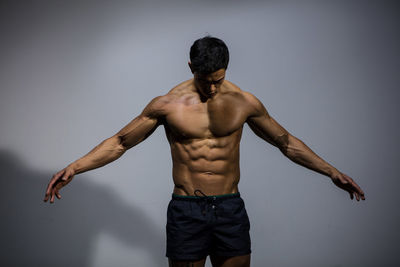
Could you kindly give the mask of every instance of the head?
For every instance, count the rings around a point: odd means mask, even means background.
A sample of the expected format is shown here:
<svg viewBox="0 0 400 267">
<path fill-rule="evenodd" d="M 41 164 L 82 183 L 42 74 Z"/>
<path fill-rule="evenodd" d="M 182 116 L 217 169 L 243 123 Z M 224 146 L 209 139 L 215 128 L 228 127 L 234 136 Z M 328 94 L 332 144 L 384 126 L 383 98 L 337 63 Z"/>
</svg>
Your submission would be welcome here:
<svg viewBox="0 0 400 267">
<path fill-rule="evenodd" d="M 228 64 L 229 60 L 229 52 L 227 47 L 223 41 L 217 38 L 209 36 L 196 40 L 193 44 L 190 50 L 190 59 L 189 66 L 194 76 L 194 81 L 197 89 L 205 96 L 211 96 L 215 94 L 223 82 Z"/>
</svg>

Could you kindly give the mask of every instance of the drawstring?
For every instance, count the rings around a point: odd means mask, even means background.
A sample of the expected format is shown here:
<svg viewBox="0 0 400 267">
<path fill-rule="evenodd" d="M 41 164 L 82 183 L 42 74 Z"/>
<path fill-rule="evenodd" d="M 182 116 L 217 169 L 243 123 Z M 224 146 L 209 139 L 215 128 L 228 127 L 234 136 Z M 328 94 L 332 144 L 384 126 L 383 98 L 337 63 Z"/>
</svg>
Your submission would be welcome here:
<svg viewBox="0 0 400 267">
<path fill-rule="evenodd" d="M 199 192 L 205 197 L 209 197 L 201 191 L 202 190 L 197 189 L 194 191 L 194 195 L 197 196 L 198 196 L 197 193 L 198 192 Z"/>
<path fill-rule="evenodd" d="M 204 201 L 201 202 L 202 207 L 201 208 L 202 213 L 205 217 L 206 213 L 206 209 L 211 205 L 211 207 L 214 211 L 214 214 L 217 218 L 217 207 L 218 209 L 217 202 L 217 198 L 214 196 L 209 196 L 203 193 L 201 190 L 197 189 L 194 191 L 194 195 L 198 197 L 204 197 Z M 201 195 L 202 193 L 202 196 L 197 195 L 198 191 Z"/>
</svg>

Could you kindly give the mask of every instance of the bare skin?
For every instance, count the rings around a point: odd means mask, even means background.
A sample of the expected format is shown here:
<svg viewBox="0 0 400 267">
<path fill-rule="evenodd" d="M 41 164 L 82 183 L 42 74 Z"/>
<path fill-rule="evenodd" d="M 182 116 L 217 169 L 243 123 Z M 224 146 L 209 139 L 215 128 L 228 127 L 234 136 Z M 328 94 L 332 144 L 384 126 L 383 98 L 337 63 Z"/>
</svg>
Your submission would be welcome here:
<svg viewBox="0 0 400 267">
<path fill-rule="evenodd" d="M 300 140 L 292 135 L 271 117 L 263 105 L 255 96 L 242 90 L 238 87 L 225 79 L 225 69 L 221 69 L 205 76 L 194 72 L 194 78 L 180 84 L 165 95 L 154 98 L 145 108 L 142 113 L 113 136 L 105 140 L 86 155 L 55 174 L 48 184 L 44 201 L 53 203 L 56 197 L 61 198 L 59 190 L 70 182 L 76 174 L 82 173 L 105 165 L 119 158 L 126 151 L 146 139 L 159 125 L 163 125 L 170 145 L 173 164 L 174 193 L 181 195 L 194 195 L 194 190 L 199 189 L 207 195 L 218 195 L 238 192 L 238 185 L 240 177 L 239 160 L 239 148 L 243 125 L 247 123 L 255 134 L 279 149 L 287 157 L 296 163 L 329 177 L 335 185 L 349 193 L 351 199 L 365 200 L 364 192 L 352 179 L 323 160 Z M 211 257 L 213 266 L 250 266 L 250 254 L 231 258 L 223 258 Z M 204 266 L 205 259 L 200 259 L 196 262 L 176 262 L 170 261 L 170 266 Z"/>
</svg>

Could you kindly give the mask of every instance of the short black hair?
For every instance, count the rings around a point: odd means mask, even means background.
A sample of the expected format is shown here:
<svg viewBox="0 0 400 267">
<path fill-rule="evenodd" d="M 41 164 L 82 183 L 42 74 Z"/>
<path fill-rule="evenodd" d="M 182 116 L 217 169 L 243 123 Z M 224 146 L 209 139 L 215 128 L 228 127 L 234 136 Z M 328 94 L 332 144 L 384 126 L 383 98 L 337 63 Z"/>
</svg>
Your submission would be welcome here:
<svg viewBox="0 0 400 267">
<path fill-rule="evenodd" d="M 191 47 L 190 52 L 190 59 L 192 67 L 192 71 L 203 74 L 208 74 L 216 71 L 223 68 L 226 70 L 229 62 L 229 52 L 227 47 L 225 43 L 221 40 L 217 38 L 208 35 L 195 41 Z"/>
</svg>

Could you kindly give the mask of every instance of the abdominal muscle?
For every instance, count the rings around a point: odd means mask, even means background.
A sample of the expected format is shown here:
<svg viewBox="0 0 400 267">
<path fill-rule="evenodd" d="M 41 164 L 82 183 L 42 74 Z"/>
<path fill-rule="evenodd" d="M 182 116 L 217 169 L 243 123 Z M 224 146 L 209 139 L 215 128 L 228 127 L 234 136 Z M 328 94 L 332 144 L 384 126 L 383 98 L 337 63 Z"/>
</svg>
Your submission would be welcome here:
<svg viewBox="0 0 400 267">
<path fill-rule="evenodd" d="M 174 194 L 183 195 L 195 195 L 195 190 L 199 190 L 206 195 L 218 195 L 238 192 L 238 184 L 240 176 L 239 163 L 239 145 L 241 130 L 229 136 L 198 139 L 188 139 L 172 142 L 170 143 L 173 162 L 173 177 L 175 186 L 174 190 Z"/>
</svg>

